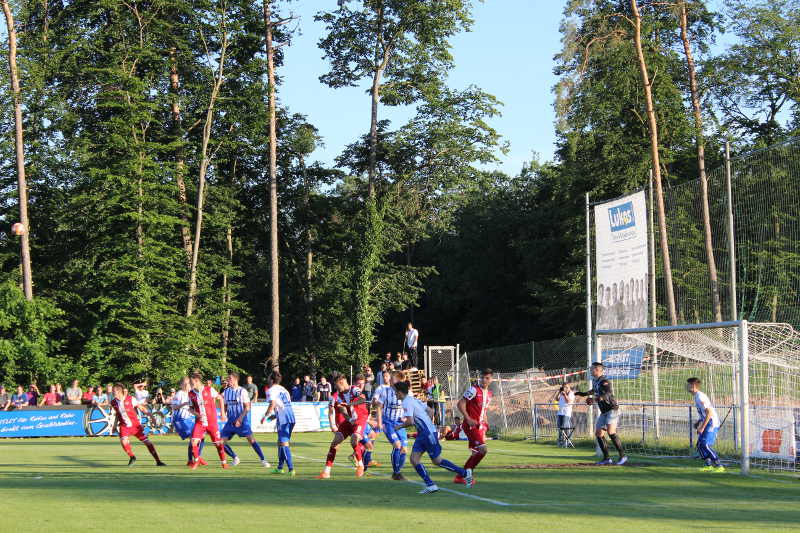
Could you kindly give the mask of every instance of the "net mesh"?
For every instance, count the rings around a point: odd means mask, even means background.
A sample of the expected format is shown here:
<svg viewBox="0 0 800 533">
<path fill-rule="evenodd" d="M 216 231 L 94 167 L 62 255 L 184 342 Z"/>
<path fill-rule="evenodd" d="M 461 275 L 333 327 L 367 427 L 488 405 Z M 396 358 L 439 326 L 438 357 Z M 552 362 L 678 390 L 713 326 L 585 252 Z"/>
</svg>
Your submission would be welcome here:
<svg viewBox="0 0 800 533">
<path fill-rule="evenodd" d="M 740 456 L 741 412 L 739 326 L 598 334 L 598 352 L 602 354 L 621 406 L 620 433 L 625 436 L 626 445 L 639 453 L 661 455 L 686 455 L 691 453 L 697 438 L 694 425 L 699 419 L 691 396 L 686 390 L 686 380 L 691 377 L 701 378 L 703 390 L 715 406 L 721 422 L 715 447 L 724 458 L 736 459 Z M 795 470 L 797 465 L 795 424 L 800 412 L 800 334 L 787 324 L 759 324 L 747 326 L 749 429 L 752 464 L 766 468 Z M 641 361 L 630 355 L 641 349 Z"/>
</svg>

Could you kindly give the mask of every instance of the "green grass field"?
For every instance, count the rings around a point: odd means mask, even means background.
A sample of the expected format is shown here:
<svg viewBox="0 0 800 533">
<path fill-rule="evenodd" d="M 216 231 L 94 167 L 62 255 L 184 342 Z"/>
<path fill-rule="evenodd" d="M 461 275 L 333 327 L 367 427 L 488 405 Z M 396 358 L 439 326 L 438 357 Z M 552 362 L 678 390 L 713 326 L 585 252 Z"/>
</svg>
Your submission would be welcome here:
<svg viewBox="0 0 800 533">
<path fill-rule="evenodd" d="M 167 468 L 156 468 L 143 445 L 133 443 L 140 462 L 128 469 L 127 459 L 115 438 L 0 440 L 0 484 L 3 501 L 0 532 L 185 531 L 274 531 L 284 527 L 296 531 L 332 531 L 355 527 L 360 531 L 514 531 L 539 532 L 589 530 L 600 532 L 745 531 L 800 531 L 800 480 L 793 476 L 762 475 L 745 479 L 733 470 L 725 474 L 700 474 L 695 462 L 663 461 L 633 457 L 631 466 L 509 469 L 510 465 L 580 463 L 594 460 L 592 449 L 562 450 L 551 445 L 501 441 L 490 441 L 490 454 L 476 472 L 477 485 L 470 490 L 451 483 L 452 473 L 431 467 L 433 480 L 449 491 L 427 496 L 418 495 L 419 485 L 389 480 L 386 465 L 375 469 L 376 474 L 357 480 L 348 465 L 349 447 L 341 447 L 332 480 L 314 480 L 324 459 L 330 434 L 297 434 L 293 446 L 298 475 L 295 479 L 274 475 L 259 465 L 250 447 L 242 440 L 233 442 L 243 464 L 225 472 L 219 467 L 213 446 L 203 452 L 211 465 L 194 472 L 186 469 L 186 445 L 171 435 L 154 439 Z M 447 442 L 443 456 L 460 463 L 467 457 L 465 442 Z M 388 462 L 388 444 L 377 442 L 376 460 Z M 276 457 L 273 443 L 264 447 L 270 461 Z M 407 466 L 405 476 L 417 483 L 417 475 Z"/>
</svg>

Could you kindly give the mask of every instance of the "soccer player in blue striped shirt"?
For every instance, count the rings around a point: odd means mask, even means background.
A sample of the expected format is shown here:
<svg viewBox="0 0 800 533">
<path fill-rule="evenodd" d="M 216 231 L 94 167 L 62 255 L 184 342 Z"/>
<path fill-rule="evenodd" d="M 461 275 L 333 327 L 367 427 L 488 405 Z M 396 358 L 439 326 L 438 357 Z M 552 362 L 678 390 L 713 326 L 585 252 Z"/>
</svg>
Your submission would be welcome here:
<svg viewBox="0 0 800 533">
<path fill-rule="evenodd" d="M 410 460 L 416 471 L 424 481 L 426 486 L 419 494 L 426 494 L 436 492 L 440 489 L 431 479 L 425 467 L 421 462 L 422 453 L 427 453 L 434 464 L 457 474 L 464 478 L 466 487 L 471 489 L 473 481 L 472 469 L 464 469 L 441 457 L 441 446 L 439 442 L 436 428 L 431 420 L 429 410 L 426 405 L 409 394 L 409 384 L 405 382 L 398 382 L 394 386 L 397 396 L 401 400 L 404 410 L 403 426 L 416 426 L 417 436 L 414 443 Z"/>
<path fill-rule="evenodd" d="M 378 428 L 382 430 L 392 447 L 391 457 L 392 471 L 393 469 L 392 480 L 406 480 L 401 472 L 406 459 L 408 442 L 406 430 L 402 425 L 404 414 L 402 403 L 398 397 L 392 384 L 401 380 L 402 375 L 399 371 L 391 373 L 387 371 L 382 374 L 383 382 L 377 389 L 373 398 L 373 402 L 376 407 L 376 415 Z"/>
<path fill-rule="evenodd" d="M 268 380 L 270 385 L 266 400 L 269 404 L 261 422 L 263 424 L 266 419 L 276 417 L 276 427 L 278 438 L 278 466 L 272 473 L 284 474 L 283 468 L 285 463 L 288 469 L 288 474 L 293 477 L 295 473 L 290 446 L 290 440 L 296 421 L 292 406 L 290 394 L 281 384 L 281 375 L 277 371 L 272 373 Z"/>
<path fill-rule="evenodd" d="M 262 449 L 254 437 L 251 426 L 251 406 L 249 394 L 245 388 L 239 386 L 239 374 L 231 371 L 228 375 L 228 387 L 224 390 L 223 395 L 227 416 L 227 421 L 220 433 L 224 444 L 225 452 L 232 457 L 233 465 L 239 465 L 240 459 L 228 444 L 229 440 L 235 435 L 245 438 L 250 444 L 258 456 L 262 466 L 269 467 L 269 463 L 265 460 Z"/>
</svg>

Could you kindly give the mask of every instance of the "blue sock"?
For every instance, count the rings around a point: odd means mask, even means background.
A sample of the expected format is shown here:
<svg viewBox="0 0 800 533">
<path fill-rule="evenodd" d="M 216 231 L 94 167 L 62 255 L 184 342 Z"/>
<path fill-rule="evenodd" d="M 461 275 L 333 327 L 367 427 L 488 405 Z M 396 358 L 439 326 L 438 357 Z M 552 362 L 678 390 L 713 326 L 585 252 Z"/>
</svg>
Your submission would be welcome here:
<svg viewBox="0 0 800 533">
<path fill-rule="evenodd" d="M 205 440 L 203 438 L 199 444 L 198 450 L 199 450 L 200 455 L 202 455 L 202 452 L 205 444 Z"/>
<path fill-rule="evenodd" d="M 426 486 L 430 486 L 434 484 L 429 476 L 427 471 L 424 465 L 420 463 L 415 466 L 416 471 L 423 480 L 425 482 Z"/>
<path fill-rule="evenodd" d="M 254 449 L 258 456 L 261 461 L 265 460 L 264 459 L 264 456 L 261 448 L 257 441 L 254 440 L 251 444 L 252 448 Z"/>
<path fill-rule="evenodd" d="M 289 445 L 284 447 L 282 447 L 284 454 L 285 461 L 289 471 L 293 471 L 293 464 L 291 452 Z"/>
<path fill-rule="evenodd" d="M 466 471 L 464 468 L 460 467 L 445 459 L 442 459 L 439 465 L 440 467 L 448 470 L 452 472 L 456 473 L 462 477 L 466 477 Z"/>
<path fill-rule="evenodd" d="M 399 452 L 398 472 L 402 469 L 406 460 L 406 453 Z"/>
<path fill-rule="evenodd" d="M 365 469 L 365 471 L 367 470 L 370 462 L 371 462 L 372 452 L 371 450 L 365 450 L 364 454 L 363 455 L 363 461 Z"/>
<path fill-rule="evenodd" d="M 230 446 L 229 444 L 225 443 L 224 446 L 224 452 L 232 458 L 236 458 L 237 456 L 236 454 Z"/>
<path fill-rule="evenodd" d="M 193 453 L 191 441 L 190 440 L 188 447 L 188 461 L 193 461 Z"/>
<path fill-rule="evenodd" d="M 391 454 L 391 460 L 393 472 L 395 474 L 399 473 L 401 469 L 400 464 L 400 450 L 393 447 Z"/>
<path fill-rule="evenodd" d="M 277 467 L 279 470 L 283 468 L 284 463 L 285 459 L 285 452 L 284 454 L 285 447 L 279 445 L 278 448 L 278 465 Z"/>
</svg>

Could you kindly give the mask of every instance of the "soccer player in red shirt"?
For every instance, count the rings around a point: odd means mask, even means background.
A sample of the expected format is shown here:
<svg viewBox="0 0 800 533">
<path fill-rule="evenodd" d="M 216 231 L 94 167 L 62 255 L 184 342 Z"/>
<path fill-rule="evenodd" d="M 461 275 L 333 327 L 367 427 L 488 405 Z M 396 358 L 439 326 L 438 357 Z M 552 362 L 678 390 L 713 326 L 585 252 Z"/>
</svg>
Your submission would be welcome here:
<svg viewBox="0 0 800 533">
<path fill-rule="evenodd" d="M 199 444 L 207 432 L 217 450 L 223 470 L 229 468 L 226 458 L 217 418 L 216 404 L 219 403 L 222 422 L 226 422 L 226 411 L 223 397 L 212 386 L 203 384 L 203 376 L 199 373 L 194 373 L 191 377 L 192 390 L 188 391 L 192 411 L 195 416 L 195 423 L 192 433 L 192 440 L 193 460 L 189 468 L 195 470 L 200 464 L 200 457 Z"/>
<path fill-rule="evenodd" d="M 125 387 L 120 383 L 115 383 L 112 389 L 114 396 L 110 404 L 116 415 L 115 422 L 116 430 L 119 434 L 120 442 L 129 459 L 128 466 L 133 466 L 137 461 L 130 444 L 130 436 L 136 436 L 146 447 L 155 460 L 157 466 L 167 466 L 160 459 L 155 447 L 144 433 L 144 429 L 139 420 L 139 411 L 147 412 L 147 408 L 141 404 L 132 396 L 128 395 Z"/>
<path fill-rule="evenodd" d="M 330 477 L 330 472 L 335 459 L 338 447 L 346 438 L 350 436 L 356 462 L 356 476 L 361 478 L 364 474 L 363 456 L 364 446 L 361 442 L 369 415 L 367 400 L 357 385 L 351 387 L 344 376 L 340 375 L 335 381 L 336 390 L 330 398 L 328 415 L 334 436 L 329 449 L 324 470 L 316 478 L 321 479 L 326 479 Z M 360 375 L 355 378 L 357 382 L 364 377 Z"/>
<path fill-rule="evenodd" d="M 468 445 L 472 453 L 464 465 L 464 469 L 474 470 L 488 452 L 485 433 L 488 428 L 487 417 L 487 408 L 492 398 L 492 394 L 489 387 L 493 379 L 493 371 L 487 368 L 482 371 L 480 381 L 465 391 L 457 406 L 464 418 L 462 428 L 468 439 Z M 465 480 L 461 476 L 456 476 L 453 482 L 465 484 Z"/>
</svg>

